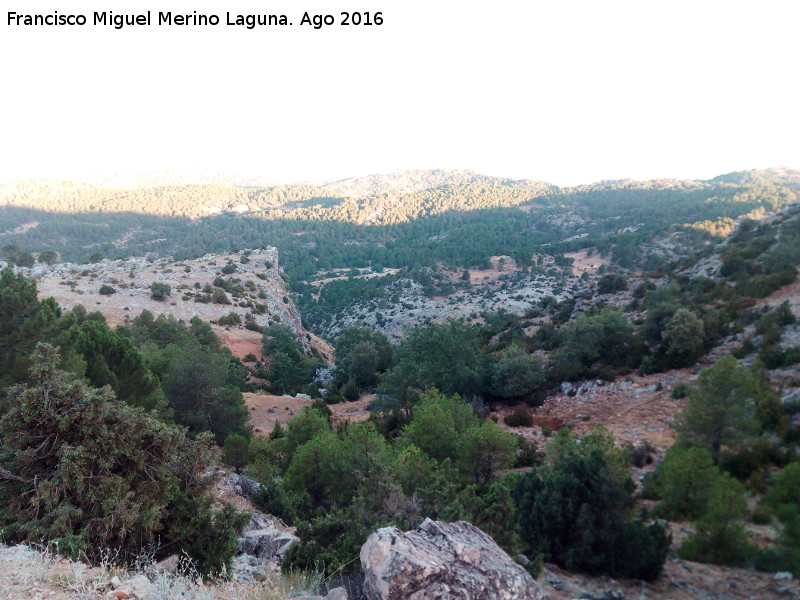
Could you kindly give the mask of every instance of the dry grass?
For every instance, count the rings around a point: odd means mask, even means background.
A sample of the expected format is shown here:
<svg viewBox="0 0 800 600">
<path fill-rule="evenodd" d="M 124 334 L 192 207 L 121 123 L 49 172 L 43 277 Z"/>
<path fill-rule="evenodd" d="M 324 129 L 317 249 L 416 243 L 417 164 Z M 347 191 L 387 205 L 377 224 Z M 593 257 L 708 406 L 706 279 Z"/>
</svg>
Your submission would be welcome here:
<svg viewBox="0 0 800 600">
<path fill-rule="evenodd" d="M 65 559 L 44 548 L 40 549 L 22 545 L 7 547 L 0 544 L 0 597 L 4 600 L 31 600 L 51 598 L 62 600 L 101 600 L 112 589 L 111 581 L 115 576 L 123 583 L 135 577 L 144 575 L 150 581 L 150 591 L 147 597 L 151 600 L 170 598 L 191 598 L 195 600 L 284 600 L 301 595 L 316 594 L 322 583 L 321 576 L 313 573 L 299 572 L 265 575 L 264 580 L 257 583 L 221 580 L 204 583 L 191 568 L 183 568 L 179 574 L 160 571 L 150 557 L 144 557 L 131 568 L 115 566 L 111 555 L 101 565 L 94 567 Z"/>
</svg>

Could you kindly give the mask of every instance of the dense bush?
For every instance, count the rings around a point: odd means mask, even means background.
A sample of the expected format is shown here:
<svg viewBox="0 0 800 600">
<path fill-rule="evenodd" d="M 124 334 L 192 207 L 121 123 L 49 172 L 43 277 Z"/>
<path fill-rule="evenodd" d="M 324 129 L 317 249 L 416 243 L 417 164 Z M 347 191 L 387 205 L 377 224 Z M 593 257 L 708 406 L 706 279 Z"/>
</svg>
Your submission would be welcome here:
<svg viewBox="0 0 800 600">
<path fill-rule="evenodd" d="M 159 282 L 155 282 L 150 285 L 151 294 L 152 298 L 156 300 L 162 301 L 166 299 L 166 297 L 170 295 L 171 291 L 171 287 L 167 284 Z"/>
<path fill-rule="evenodd" d="M 531 427 L 533 423 L 533 419 L 527 406 L 525 405 L 517 405 L 512 412 L 505 416 L 504 421 L 505 424 L 511 427 Z"/>
<path fill-rule="evenodd" d="M 626 290 L 628 287 L 626 278 L 618 274 L 607 274 L 600 278 L 597 287 L 597 294 L 608 294 Z"/>
<path fill-rule="evenodd" d="M 4 481 L 0 489 L 0 531 L 6 541 L 48 542 L 57 546 L 59 553 L 98 561 L 108 547 L 119 551 L 121 559 L 134 560 L 146 545 L 155 545 L 157 557 L 185 550 L 203 573 L 217 573 L 229 565 L 236 543 L 237 534 L 247 519 L 228 505 L 215 511 L 209 490 L 214 474 L 216 453 L 207 435 L 191 441 L 180 428 L 170 427 L 116 400 L 108 387 L 97 391 L 57 368 L 59 355 L 54 347 L 41 343 L 34 352 L 31 374 L 32 384 L 9 388 L 10 408 L 0 421 L 0 470 Z"/>
<path fill-rule="evenodd" d="M 581 571 L 593 575 L 607 574 L 618 577 L 631 577 L 652 580 L 660 574 L 669 546 L 669 537 L 663 527 L 630 520 L 635 485 L 627 475 L 622 476 L 607 459 L 601 448 L 596 447 L 587 453 L 568 448 L 551 469 L 538 469 L 525 474 L 519 478 L 513 492 L 521 535 L 534 551 L 543 553 L 545 558 L 567 569 Z"/>
</svg>

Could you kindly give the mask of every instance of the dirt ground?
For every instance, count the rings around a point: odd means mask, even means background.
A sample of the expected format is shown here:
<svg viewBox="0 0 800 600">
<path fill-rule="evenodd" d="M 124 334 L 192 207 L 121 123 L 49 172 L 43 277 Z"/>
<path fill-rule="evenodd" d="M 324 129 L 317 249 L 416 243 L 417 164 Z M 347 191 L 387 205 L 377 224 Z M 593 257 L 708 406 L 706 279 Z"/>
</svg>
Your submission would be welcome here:
<svg viewBox="0 0 800 600">
<path fill-rule="evenodd" d="M 573 259 L 572 271 L 573 275 L 580 277 L 585 272 L 594 275 L 602 265 L 606 265 L 610 264 L 610 257 L 601 257 L 596 251 L 592 256 L 588 256 L 588 250 L 584 249 L 576 252 L 566 253 L 563 256 Z"/>
<path fill-rule="evenodd" d="M 302 408 L 313 403 L 311 399 L 255 393 L 245 393 L 244 398 L 250 412 L 252 426 L 257 435 L 268 435 L 274 428 L 276 422 L 280 422 L 282 427 L 285 427 L 291 418 L 299 413 Z M 375 399 L 376 395 L 365 395 L 357 401 L 329 405 L 332 412 L 332 423 L 334 428 L 345 419 L 358 422 L 366 421 L 369 417 L 368 405 Z"/>
<path fill-rule="evenodd" d="M 256 356 L 258 360 L 262 360 L 262 334 L 258 332 L 245 329 L 226 329 L 212 324 L 212 327 L 224 345 L 228 347 L 237 358 L 242 359 L 247 355 L 252 353 Z"/>
<path fill-rule="evenodd" d="M 491 269 L 469 269 L 470 281 L 470 285 L 484 285 L 495 282 L 502 276 L 517 271 L 517 265 L 513 258 L 509 256 L 494 256 L 490 258 Z M 504 262 L 501 269 L 500 262 L 501 258 Z"/>
<path fill-rule="evenodd" d="M 563 426 L 569 426 L 577 433 L 583 433 L 602 423 L 613 433 L 617 443 L 639 445 L 646 442 L 663 452 L 673 444 L 675 437 L 671 424 L 685 407 L 686 399 L 671 399 L 671 391 L 676 383 L 695 379 L 688 369 L 645 376 L 631 374 L 612 383 L 605 383 L 584 394 L 573 396 L 563 393 L 549 395 L 543 405 L 530 410 L 536 425 L 529 428 L 505 428 L 543 445 L 547 439 L 542 432 L 542 425 L 547 423 L 554 432 Z M 500 406 L 491 413 L 503 425 L 503 420 L 515 407 Z M 663 385 L 661 391 L 643 391 L 659 384 Z M 631 386 L 620 390 L 620 383 Z"/>
<path fill-rule="evenodd" d="M 650 583 L 636 580 L 619 580 L 608 577 L 591 577 L 569 573 L 553 565 L 547 565 L 539 580 L 549 600 L 568 600 L 593 597 L 650 600 L 763 600 L 785 598 L 790 599 L 800 597 L 800 581 L 777 581 L 772 574 L 743 569 L 737 569 L 668 558 L 660 579 Z"/>
<path fill-rule="evenodd" d="M 314 334 L 310 333 L 310 341 L 312 348 L 316 349 L 324 360 L 329 364 L 333 363 L 334 359 L 334 347 L 329 343 Z"/>
</svg>

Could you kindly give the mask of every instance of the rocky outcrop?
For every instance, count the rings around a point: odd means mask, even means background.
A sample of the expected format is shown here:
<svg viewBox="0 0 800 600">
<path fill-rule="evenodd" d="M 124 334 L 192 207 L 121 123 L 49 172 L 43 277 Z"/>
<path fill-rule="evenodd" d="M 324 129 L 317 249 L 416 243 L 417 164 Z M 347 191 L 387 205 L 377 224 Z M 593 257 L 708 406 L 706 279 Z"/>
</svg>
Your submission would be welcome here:
<svg viewBox="0 0 800 600">
<path fill-rule="evenodd" d="M 279 518 L 258 513 L 254 513 L 238 542 L 237 554 L 245 554 L 263 559 L 280 559 L 287 550 L 300 541 L 298 537 L 288 531 L 286 526 Z"/>
<path fill-rule="evenodd" d="M 418 529 L 406 532 L 392 527 L 380 529 L 371 535 L 361 550 L 360 558 L 365 577 L 364 591 L 369 600 L 539 600 L 544 598 L 543 592 L 527 571 L 517 564 L 484 532 L 466 522 L 445 523 L 426 519 Z"/>
<path fill-rule="evenodd" d="M 40 297 L 54 297 L 62 308 L 70 309 L 79 304 L 98 310 L 113 324 L 123 323 L 147 310 L 156 315 L 163 314 L 187 321 L 196 316 L 206 321 L 216 321 L 233 313 L 239 316 L 241 324 L 227 326 L 241 329 L 249 319 L 262 328 L 278 322 L 292 328 L 305 348 L 310 348 L 299 311 L 289 296 L 284 279 L 285 275 L 278 264 L 278 251 L 273 246 L 258 250 L 205 255 L 199 258 L 179 261 L 170 258 L 136 257 L 114 260 L 105 259 L 88 265 L 58 263 L 50 266 L 38 263 L 31 268 L 15 268 L 15 270 L 35 279 Z M 150 287 L 155 282 L 170 285 L 171 293 L 164 301 L 154 300 Z M 105 296 L 98 295 L 102 284 L 115 288 L 115 293 Z M 227 291 L 215 284 L 219 279 L 226 283 Z M 211 297 L 214 289 L 221 298 L 216 300 Z"/>
</svg>

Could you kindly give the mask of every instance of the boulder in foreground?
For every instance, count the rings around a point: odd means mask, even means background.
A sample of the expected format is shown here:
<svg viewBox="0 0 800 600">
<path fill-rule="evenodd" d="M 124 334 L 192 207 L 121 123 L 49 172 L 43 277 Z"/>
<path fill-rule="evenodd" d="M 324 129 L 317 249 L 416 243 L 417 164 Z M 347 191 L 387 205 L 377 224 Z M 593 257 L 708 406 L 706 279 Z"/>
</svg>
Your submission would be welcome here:
<svg viewBox="0 0 800 600">
<path fill-rule="evenodd" d="M 445 523 L 426 519 L 418 529 L 405 532 L 393 527 L 379 529 L 369 537 L 361 550 L 360 557 L 365 576 L 364 590 L 369 600 L 540 600 L 544 598 L 543 592 L 527 571 L 513 561 L 494 541 L 490 536 L 467 522 Z"/>
</svg>

